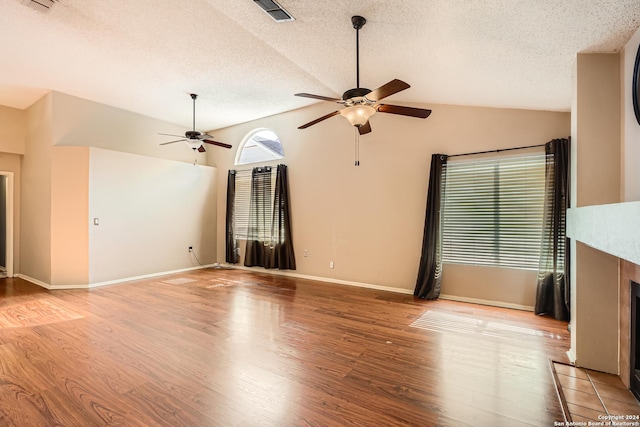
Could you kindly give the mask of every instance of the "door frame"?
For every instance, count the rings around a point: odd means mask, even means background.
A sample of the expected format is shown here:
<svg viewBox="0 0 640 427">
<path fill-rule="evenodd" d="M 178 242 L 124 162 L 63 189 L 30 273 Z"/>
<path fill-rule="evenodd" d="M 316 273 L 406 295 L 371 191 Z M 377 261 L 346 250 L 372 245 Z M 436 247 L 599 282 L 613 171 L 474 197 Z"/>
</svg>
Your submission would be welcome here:
<svg viewBox="0 0 640 427">
<path fill-rule="evenodd" d="M 5 260 L 7 277 L 14 277 L 14 172 L 0 171 L 0 175 L 6 176 L 6 210 L 5 214 L 6 220 L 6 231 L 5 242 L 6 258 Z"/>
</svg>

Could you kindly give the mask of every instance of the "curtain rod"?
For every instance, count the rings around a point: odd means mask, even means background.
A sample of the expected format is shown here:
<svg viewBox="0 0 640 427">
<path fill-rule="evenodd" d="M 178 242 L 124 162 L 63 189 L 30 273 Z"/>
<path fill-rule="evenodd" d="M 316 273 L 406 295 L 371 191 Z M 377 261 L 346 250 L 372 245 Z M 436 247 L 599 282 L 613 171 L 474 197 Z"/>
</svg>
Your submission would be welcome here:
<svg viewBox="0 0 640 427">
<path fill-rule="evenodd" d="M 254 168 L 250 168 L 246 169 L 229 169 L 229 171 L 238 172 L 252 172 Z M 259 168 L 266 168 L 277 169 L 277 165 L 275 166 L 270 165 L 267 165 L 263 166 L 256 166 Z M 283 164 L 281 165 L 285 165 L 285 166 L 287 165 Z"/>
<path fill-rule="evenodd" d="M 253 168 L 249 168 L 251 169 L 231 169 L 229 170 L 236 173 L 247 172 L 252 172 L 253 170 Z"/>
<path fill-rule="evenodd" d="M 504 151 L 508 151 L 524 149 L 540 147 L 543 147 L 547 144 L 539 144 L 537 145 L 525 146 L 521 147 L 517 147 L 501 149 L 490 150 L 478 152 L 466 153 L 450 155 L 447 155 L 447 157 L 455 157 L 473 155 L 492 153 L 498 153 Z"/>
</svg>

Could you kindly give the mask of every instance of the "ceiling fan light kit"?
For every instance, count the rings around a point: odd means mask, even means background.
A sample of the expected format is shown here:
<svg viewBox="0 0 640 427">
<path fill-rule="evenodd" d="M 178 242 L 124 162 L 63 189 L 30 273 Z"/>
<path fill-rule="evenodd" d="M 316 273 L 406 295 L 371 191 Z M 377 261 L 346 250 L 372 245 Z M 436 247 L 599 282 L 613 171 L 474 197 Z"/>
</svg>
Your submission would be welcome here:
<svg viewBox="0 0 640 427">
<path fill-rule="evenodd" d="M 305 97 L 324 101 L 333 102 L 344 105 L 342 109 L 328 114 L 298 127 L 298 129 L 304 129 L 339 114 L 346 118 L 352 126 L 356 127 L 360 136 L 371 132 L 371 126 L 369 120 L 376 112 L 387 113 L 426 119 L 430 114 L 432 110 L 377 103 L 382 99 L 409 88 L 409 84 L 397 79 L 391 81 L 374 90 L 360 87 L 359 70 L 359 31 L 366 23 L 366 18 L 356 15 L 351 18 L 352 25 L 356 32 L 356 87 L 344 92 L 341 99 L 306 93 L 298 93 L 294 96 Z"/>
<path fill-rule="evenodd" d="M 359 128 L 367 123 L 369 119 L 376 111 L 371 105 L 361 104 L 344 108 L 340 110 L 340 114 L 344 117 L 354 126 Z"/>
</svg>

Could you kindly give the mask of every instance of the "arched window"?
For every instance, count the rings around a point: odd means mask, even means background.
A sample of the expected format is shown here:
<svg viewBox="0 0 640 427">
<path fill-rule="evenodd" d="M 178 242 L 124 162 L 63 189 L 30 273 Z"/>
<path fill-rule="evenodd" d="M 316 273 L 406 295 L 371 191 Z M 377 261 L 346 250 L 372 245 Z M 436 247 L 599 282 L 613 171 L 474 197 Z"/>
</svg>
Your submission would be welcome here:
<svg viewBox="0 0 640 427">
<path fill-rule="evenodd" d="M 260 128 L 250 132 L 245 136 L 238 149 L 236 154 L 235 165 L 241 165 L 260 162 L 266 162 L 284 158 L 284 153 L 283 148 L 278 136 L 271 130 L 264 128 Z"/>
</svg>

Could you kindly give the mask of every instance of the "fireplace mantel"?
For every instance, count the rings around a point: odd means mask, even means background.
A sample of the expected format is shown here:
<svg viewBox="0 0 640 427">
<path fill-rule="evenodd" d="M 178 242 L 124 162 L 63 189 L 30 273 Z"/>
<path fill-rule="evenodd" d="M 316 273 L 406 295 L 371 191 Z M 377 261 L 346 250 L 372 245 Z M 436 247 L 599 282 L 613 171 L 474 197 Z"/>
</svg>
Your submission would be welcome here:
<svg viewBox="0 0 640 427">
<path fill-rule="evenodd" d="M 640 202 L 626 202 L 619 203 L 572 208 L 567 211 L 567 236 L 599 250 L 636 264 L 640 264 Z"/>
</svg>

